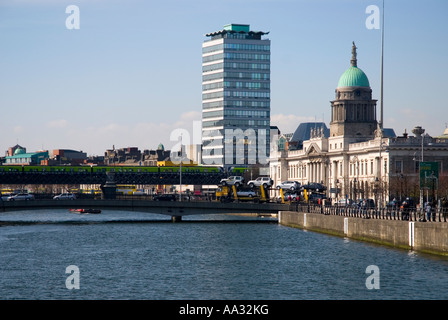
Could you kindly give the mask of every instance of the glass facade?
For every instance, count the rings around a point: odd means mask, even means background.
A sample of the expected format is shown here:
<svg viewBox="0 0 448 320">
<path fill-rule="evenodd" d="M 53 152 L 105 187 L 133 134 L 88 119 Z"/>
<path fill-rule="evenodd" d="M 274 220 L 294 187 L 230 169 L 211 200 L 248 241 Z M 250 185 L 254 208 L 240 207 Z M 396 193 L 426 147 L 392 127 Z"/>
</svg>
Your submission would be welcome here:
<svg viewBox="0 0 448 320">
<path fill-rule="evenodd" d="M 270 99 L 270 39 L 261 39 L 266 33 L 249 31 L 249 25 L 228 25 L 221 31 L 215 32 L 207 35 L 208 39 L 203 43 L 202 58 L 202 132 L 203 152 L 202 157 L 204 164 L 235 165 L 264 164 L 269 157 Z"/>
</svg>

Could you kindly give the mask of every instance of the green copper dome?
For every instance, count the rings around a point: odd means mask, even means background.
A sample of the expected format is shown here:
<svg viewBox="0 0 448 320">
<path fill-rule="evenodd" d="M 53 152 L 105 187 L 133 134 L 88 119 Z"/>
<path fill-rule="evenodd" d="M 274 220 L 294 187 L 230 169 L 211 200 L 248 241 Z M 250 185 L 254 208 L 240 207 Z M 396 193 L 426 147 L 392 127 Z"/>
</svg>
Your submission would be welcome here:
<svg viewBox="0 0 448 320">
<path fill-rule="evenodd" d="M 20 148 L 18 148 L 14 151 L 14 155 L 16 155 L 25 154 L 25 150 L 24 149 L 19 147 Z"/>
<path fill-rule="evenodd" d="M 355 66 L 351 66 L 350 68 L 346 70 L 340 78 L 338 83 L 338 87 L 350 87 L 354 86 L 365 87 L 370 87 L 369 81 L 366 75 L 362 70 Z"/>
<path fill-rule="evenodd" d="M 366 75 L 362 70 L 357 67 L 357 47 L 353 41 L 352 50 L 351 67 L 344 72 L 340 78 L 338 84 L 338 88 L 343 87 L 370 87 L 369 81 Z"/>
</svg>

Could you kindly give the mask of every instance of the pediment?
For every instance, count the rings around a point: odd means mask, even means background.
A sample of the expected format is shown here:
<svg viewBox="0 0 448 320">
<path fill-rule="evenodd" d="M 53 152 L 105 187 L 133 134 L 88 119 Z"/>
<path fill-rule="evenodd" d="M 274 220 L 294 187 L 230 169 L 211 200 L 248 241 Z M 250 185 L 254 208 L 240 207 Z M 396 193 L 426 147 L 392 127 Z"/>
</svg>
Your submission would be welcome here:
<svg viewBox="0 0 448 320">
<path fill-rule="evenodd" d="M 306 152 L 306 155 L 309 156 L 320 156 L 322 152 L 318 145 L 315 143 L 311 143 Z"/>
</svg>

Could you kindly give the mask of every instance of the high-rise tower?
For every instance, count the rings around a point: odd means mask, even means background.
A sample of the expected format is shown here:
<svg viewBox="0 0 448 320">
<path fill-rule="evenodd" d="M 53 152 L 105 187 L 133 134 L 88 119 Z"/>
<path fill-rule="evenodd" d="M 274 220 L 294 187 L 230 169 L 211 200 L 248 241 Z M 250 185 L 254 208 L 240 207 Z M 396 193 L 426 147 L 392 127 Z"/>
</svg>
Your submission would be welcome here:
<svg viewBox="0 0 448 320">
<path fill-rule="evenodd" d="M 229 24 L 219 31 L 207 34 L 207 38 L 202 45 L 202 140 L 203 145 L 202 156 L 204 164 L 229 165 L 246 165 L 260 163 L 265 163 L 269 156 L 270 132 L 270 41 L 261 37 L 268 33 L 259 31 L 250 31 L 249 25 L 241 24 Z"/>
</svg>

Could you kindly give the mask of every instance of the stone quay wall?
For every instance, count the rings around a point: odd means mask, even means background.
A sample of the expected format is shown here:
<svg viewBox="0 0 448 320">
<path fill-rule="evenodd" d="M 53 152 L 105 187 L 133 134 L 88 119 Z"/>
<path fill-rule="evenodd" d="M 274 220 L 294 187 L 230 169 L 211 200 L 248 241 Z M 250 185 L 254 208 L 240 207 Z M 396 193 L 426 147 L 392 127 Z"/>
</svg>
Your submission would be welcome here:
<svg viewBox="0 0 448 320">
<path fill-rule="evenodd" d="M 278 215 L 278 221 L 282 225 L 349 238 L 357 240 L 361 240 L 408 250 L 412 250 L 434 254 L 448 256 L 448 223 L 444 222 L 425 222 L 396 220 L 366 219 L 358 217 L 350 217 L 335 215 L 328 215 L 316 213 L 308 213 L 292 211 L 280 211 Z"/>
</svg>

